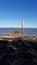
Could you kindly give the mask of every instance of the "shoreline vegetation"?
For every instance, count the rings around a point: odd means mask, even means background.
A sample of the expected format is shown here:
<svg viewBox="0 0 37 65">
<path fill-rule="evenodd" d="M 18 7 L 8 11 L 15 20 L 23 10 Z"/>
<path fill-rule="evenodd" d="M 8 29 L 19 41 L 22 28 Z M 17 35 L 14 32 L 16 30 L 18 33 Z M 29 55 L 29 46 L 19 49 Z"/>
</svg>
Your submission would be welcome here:
<svg viewBox="0 0 37 65">
<path fill-rule="evenodd" d="M 0 65 L 37 65 L 37 36 L 27 36 L 15 31 L 13 32 L 12 32 L 5 34 L 2 36 L 0 36 Z M 13 37 L 12 38 L 12 36 L 13 36 Z"/>
</svg>

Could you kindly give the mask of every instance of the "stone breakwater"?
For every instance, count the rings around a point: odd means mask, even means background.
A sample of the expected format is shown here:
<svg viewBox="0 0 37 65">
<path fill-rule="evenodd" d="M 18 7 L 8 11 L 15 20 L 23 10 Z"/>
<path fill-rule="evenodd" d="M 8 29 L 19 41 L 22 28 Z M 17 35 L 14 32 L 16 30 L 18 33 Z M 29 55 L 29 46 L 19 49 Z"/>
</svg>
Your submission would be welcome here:
<svg viewBox="0 0 37 65">
<path fill-rule="evenodd" d="M 22 38 L 16 38 L 18 39 L 15 39 L 10 43 L 7 42 L 9 41 L 3 40 L 4 41 L 0 40 L 0 65 L 37 65 L 37 41 L 33 41 L 25 40 Z"/>
</svg>

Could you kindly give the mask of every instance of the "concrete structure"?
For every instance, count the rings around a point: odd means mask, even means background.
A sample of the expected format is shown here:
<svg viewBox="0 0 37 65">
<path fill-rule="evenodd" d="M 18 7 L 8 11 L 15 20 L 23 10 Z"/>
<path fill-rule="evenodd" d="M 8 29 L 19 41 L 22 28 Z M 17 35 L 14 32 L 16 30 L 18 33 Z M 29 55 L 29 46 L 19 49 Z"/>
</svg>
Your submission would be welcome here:
<svg viewBox="0 0 37 65">
<path fill-rule="evenodd" d="M 22 19 L 22 34 L 24 34 L 24 19 Z"/>
</svg>

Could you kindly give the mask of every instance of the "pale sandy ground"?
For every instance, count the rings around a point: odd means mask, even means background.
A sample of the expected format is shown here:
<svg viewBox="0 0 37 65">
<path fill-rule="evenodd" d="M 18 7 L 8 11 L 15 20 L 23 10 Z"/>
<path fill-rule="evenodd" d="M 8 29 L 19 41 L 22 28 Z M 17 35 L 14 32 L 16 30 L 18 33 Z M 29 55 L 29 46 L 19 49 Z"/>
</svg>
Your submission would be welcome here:
<svg viewBox="0 0 37 65">
<path fill-rule="evenodd" d="M 5 39 L 9 38 L 8 39 L 16 38 L 20 37 L 26 40 L 35 41 L 37 41 L 37 36 L 27 36 L 15 31 L 16 32 L 10 32 L 1 36 L 0 35 L 0 40 Z"/>
</svg>

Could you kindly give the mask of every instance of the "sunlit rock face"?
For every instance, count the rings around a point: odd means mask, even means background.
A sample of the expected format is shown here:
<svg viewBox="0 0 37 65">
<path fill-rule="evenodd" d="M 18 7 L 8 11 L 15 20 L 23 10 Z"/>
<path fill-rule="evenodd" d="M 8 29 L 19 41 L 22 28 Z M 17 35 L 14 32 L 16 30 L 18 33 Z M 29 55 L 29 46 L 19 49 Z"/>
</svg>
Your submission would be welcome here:
<svg viewBox="0 0 37 65">
<path fill-rule="evenodd" d="M 18 39 L 14 39 L 11 44 L 7 44 L 9 43 L 6 41 L 0 41 L 0 65 L 37 65 L 37 42 L 29 41 L 27 41 L 21 38 L 16 38 Z"/>
</svg>

